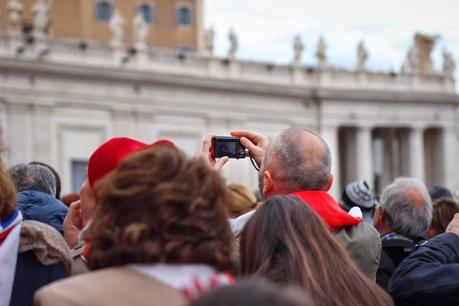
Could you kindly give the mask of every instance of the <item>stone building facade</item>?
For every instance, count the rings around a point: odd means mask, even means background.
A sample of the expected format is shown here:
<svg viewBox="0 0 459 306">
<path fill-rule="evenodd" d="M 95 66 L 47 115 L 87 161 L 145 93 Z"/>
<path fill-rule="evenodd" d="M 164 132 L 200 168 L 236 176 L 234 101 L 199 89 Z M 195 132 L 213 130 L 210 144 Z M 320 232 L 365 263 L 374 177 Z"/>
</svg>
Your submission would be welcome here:
<svg viewBox="0 0 459 306">
<path fill-rule="evenodd" d="M 349 71 L 328 66 L 323 48 L 319 48 L 316 55 L 321 65 L 306 68 L 300 64 L 302 48 L 300 41 L 294 44 L 295 60 L 291 65 L 275 65 L 268 63 L 243 61 L 236 58 L 237 44 L 235 35 L 230 38 L 232 44 L 227 58 L 217 58 L 208 53 L 186 53 L 148 48 L 134 53 L 116 48 L 105 43 L 91 43 L 85 48 L 72 41 L 55 39 L 27 42 L 13 35 L 0 34 L 0 122 L 10 149 L 7 159 L 8 164 L 37 160 L 49 163 L 62 173 L 64 192 L 77 189 L 81 181 L 87 160 L 92 151 L 106 139 L 116 136 L 130 136 L 148 143 L 160 138 L 169 138 L 191 155 L 199 152 L 202 139 L 210 132 L 227 136 L 231 130 L 248 129 L 271 136 L 285 127 L 296 126 L 318 131 L 331 147 L 335 180 L 332 192 L 337 197 L 345 184 L 356 179 L 366 179 L 379 191 L 396 176 L 413 176 L 426 181 L 429 186 L 440 184 L 455 190 L 459 187 L 459 100 L 449 66 L 443 72 L 425 71 L 423 67 L 429 67 L 430 51 L 422 48 L 427 38 L 421 35 L 416 36 L 403 71 L 399 73 L 368 72 L 364 67 L 366 52 L 359 46 L 359 70 Z M 223 169 L 228 181 L 238 181 L 257 188 L 257 174 L 248 160 L 233 160 Z"/>
</svg>

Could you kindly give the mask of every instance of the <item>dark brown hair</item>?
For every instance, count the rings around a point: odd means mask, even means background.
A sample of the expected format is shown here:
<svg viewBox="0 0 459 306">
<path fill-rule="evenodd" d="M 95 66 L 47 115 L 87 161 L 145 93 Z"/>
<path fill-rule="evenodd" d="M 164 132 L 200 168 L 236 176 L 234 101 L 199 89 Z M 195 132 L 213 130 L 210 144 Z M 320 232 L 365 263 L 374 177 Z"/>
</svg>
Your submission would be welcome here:
<svg viewBox="0 0 459 306">
<path fill-rule="evenodd" d="M 316 305 L 332 306 L 363 305 L 392 305 L 391 298 L 372 281 L 360 272 L 344 249 L 335 239 L 315 212 L 298 198 L 290 196 L 276 196 L 266 201 L 256 212 L 246 225 L 241 233 L 240 250 L 242 274 L 265 278 L 276 282 L 288 284 L 296 284 L 306 289 L 311 295 Z"/>
<path fill-rule="evenodd" d="M 448 225 L 451 221 L 456 213 L 459 213 L 459 203 L 452 198 L 443 197 L 438 199 L 433 202 L 433 208 L 432 219 L 430 228 L 434 230 L 436 234 L 440 234 L 445 232 Z"/>
<path fill-rule="evenodd" d="M 219 270 L 229 270 L 232 266 L 233 237 L 228 223 L 224 205 L 226 198 L 225 184 L 220 175 L 200 159 L 190 160 L 178 149 L 161 146 L 154 146 L 135 153 L 125 160 L 96 187 L 97 200 L 96 209 L 92 224 L 86 237 L 92 249 L 88 257 L 88 264 L 91 269 L 122 265 L 130 263 L 197 263 L 208 264 Z"/>
</svg>

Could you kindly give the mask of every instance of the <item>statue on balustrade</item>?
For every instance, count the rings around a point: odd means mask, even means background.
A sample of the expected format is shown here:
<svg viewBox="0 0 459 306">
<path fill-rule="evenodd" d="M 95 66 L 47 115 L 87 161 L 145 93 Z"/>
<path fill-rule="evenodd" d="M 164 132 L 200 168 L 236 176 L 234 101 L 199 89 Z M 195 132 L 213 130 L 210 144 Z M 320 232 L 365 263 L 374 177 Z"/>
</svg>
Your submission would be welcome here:
<svg viewBox="0 0 459 306">
<path fill-rule="evenodd" d="M 318 42 L 315 55 L 317 59 L 317 68 L 318 70 L 322 70 L 326 69 L 327 65 L 326 45 L 325 41 L 323 37 L 320 37 Z"/>
<path fill-rule="evenodd" d="M 236 54 L 238 49 L 238 39 L 233 29 L 231 29 L 228 36 L 229 41 L 230 45 L 228 53 L 228 58 L 229 60 L 233 60 L 236 58 Z"/>
<path fill-rule="evenodd" d="M 24 7 L 23 7 L 22 3 L 18 0 L 8 0 L 7 4 L 6 5 L 6 9 L 8 17 L 8 20 L 7 33 L 9 37 L 14 38 L 20 37 L 21 33 L 22 19 L 22 15 Z"/>
<path fill-rule="evenodd" d="M 204 36 L 203 43 L 204 41 L 204 51 L 205 55 L 210 56 L 214 55 L 213 54 L 214 46 L 214 41 L 215 33 L 213 27 L 212 27 L 205 31 Z"/>
<path fill-rule="evenodd" d="M 445 50 L 444 50 L 442 56 L 443 54 L 443 71 L 442 71 L 444 76 L 449 78 L 453 78 L 456 66 L 455 63 L 452 53 Z"/>
<path fill-rule="evenodd" d="M 124 30 L 125 20 L 121 15 L 119 9 L 115 9 L 112 16 L 109 21 L 109 26 L 112 33 L 111 46 L 116 49 L 118 48 L 122 48 L 124 45 L 123 38 L 124 34 Z"/>
<path fill-rule="evenodd" d="M 304 45 L 301 40 L 301 38 L 298 34 L 296 37 L 295 35 L 293 46 L 294 53 L 293 66 L 297 67 L 301 66 L 302 54 L 304 50 Z"/>
<path fill-rule="evenodd" d="M 37 0 L 32 7 L 33 23 L 33 35 L 35 39 L 42 40 L 48 36 L 49 32 L 49 22 L 48 17 L 50 9 L 52 2 L 51 0 Z"/>
<path fill-rule="evenodd" d="M 138 10 L 133 20 L 133 24 L 135 47 L 138 51 L 143 51 L 146 49 L 147 45 L 147 41 L 149 33 L 149 26 L 147 22 L 145 20 L 144 15 L 142 11 Z M 121 32 L 121 38 L 122 36 L 122 30 Z"/>
<path fill-rule="evenodd" d="M 363 40 L 359 42 L 357 49 L 357 60 L 356 71 L 360 73 L 362 73 L 366 71 L 366 63 L 368 59 L 368 52 L 364 44 L 364 42 Z"/>
</svg>

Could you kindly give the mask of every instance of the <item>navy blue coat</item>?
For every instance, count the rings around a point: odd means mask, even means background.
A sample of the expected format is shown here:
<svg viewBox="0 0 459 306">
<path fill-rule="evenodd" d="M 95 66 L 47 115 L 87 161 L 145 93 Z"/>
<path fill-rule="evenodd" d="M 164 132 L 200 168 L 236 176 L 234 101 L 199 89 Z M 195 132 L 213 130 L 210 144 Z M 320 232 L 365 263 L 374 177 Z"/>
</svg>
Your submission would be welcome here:
<svg viewBox="0 0 459 306">
<path fill-rule="evenodd" d="M 63 222 L 68 210 L 68 208 L 61 202 L 54 197 L 48 194 L 32 190 L 28 190 L 17 193 L 16 197 L 17 206 L 22 213 L 25 220 L 35 220 L 50 225 L 63 234 Z"/>
<path fill-rule="evenodd" d="M 395 271 L 389 283 L 388 290 L 394 299 L 395 305 L 459 305 L 459 236 L 452 233 L 446 233 L 436 237 L 417 249 L 401 263 Z"/>
<path fill-rule="evenodd" d="M 10 306 L 33 306 L 33 298 L 36 291 L 42 287 L 52 282 L 66 277 L 65 267 L 59 263 L 47 266 L 40 263 L 36 257 L 33 251 L 29 251 L 18 255 L 18 256 Z"/>
</svg>

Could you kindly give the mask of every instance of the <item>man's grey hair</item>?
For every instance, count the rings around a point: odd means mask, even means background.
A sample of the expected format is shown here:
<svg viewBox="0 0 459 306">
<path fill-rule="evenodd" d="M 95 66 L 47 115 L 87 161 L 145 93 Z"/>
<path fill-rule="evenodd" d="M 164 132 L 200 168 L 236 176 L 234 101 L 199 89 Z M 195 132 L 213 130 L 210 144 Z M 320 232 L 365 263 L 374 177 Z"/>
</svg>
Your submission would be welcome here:
<svg viewBox="0 0 459 306">
<path fill-rule="evenodd" d="M 41 165 L 33 164 L 19 164 L 9 168 L 8 170 L 10 174 L 18 192 L 29 190 L 33 190 L 49 194 L 50 195 L 55 196 L 56 192 L 56 179 L 54 175 L 48 168 Z"/>
<path fill-rule="evenodd" d="M 396 179 L 393 183 L 387 186 L 382 192 L 380 201 L 381 207 L 388 214 L 388 226 L 398 233 L 414 238 L 425 234 L 430 225 L 432 217 L 432 202 L 425 184 L 420 180 L 412 178 L 401 177 Z"/>
<path fill-rule="evenodd" d="M 331 162 L 331 155 L 329 147 L 323 139 L 316 133 L 300 128 L 287 128 L 273 141 L 270 144 L 268 149 L 269 159 L 277 161 L 276 173 L 274 174 L 279 182 L 290 192 L 304 190 L 324 190 L 327 186 L 330 180 Z M 309 133 L 318 137 L 324 148 L 314 148 L 314 150 L 304 147 L 299 139 L 305 133 Z M 321 151 L 320 155 L 317 152 L 311 154 L 311 151 Z"/>
</svg>

